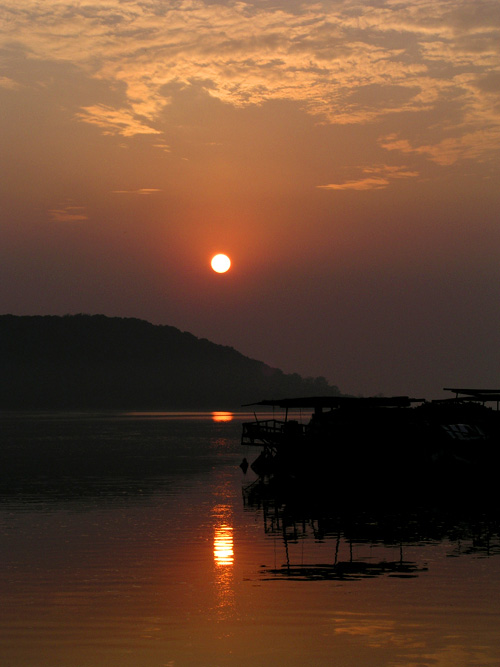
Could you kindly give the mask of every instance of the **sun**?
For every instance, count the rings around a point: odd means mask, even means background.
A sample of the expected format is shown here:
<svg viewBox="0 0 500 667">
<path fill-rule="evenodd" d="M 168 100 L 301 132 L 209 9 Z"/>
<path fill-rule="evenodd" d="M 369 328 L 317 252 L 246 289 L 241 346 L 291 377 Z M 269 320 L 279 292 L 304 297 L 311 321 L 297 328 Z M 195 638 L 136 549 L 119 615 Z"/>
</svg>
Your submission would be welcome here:
<svg viewBox="0 0 500 667">
<path fill-rule="evenodd" d="M 211 266 L 214 271 L 218 273 L 224 273 L 228 271 L 231 265 L 231 262 L 228 256 L 224 254 L 217 254 L 212 258 L 211 262 Z"/>
</svg>

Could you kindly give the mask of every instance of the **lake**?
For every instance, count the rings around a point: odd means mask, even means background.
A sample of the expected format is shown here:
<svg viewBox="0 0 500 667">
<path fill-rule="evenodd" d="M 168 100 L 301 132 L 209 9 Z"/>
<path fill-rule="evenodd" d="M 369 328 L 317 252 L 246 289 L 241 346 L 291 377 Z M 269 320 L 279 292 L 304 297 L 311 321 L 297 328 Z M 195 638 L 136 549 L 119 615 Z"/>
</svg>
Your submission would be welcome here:
<svg viewBox="0 0 500 667">
<path fill-rule="evenodd" d="M 397 496 L 382 508 L 374 497 L 364 498 L 355 483 L 331 504 L 323 488 L 320 498 L 278 497 L 275 491 L 238 467 L 244 455 L 250 460 L 259 452 L 240 445 L 242 414 L 203 413 L 11 414 L 1 416 L 0 487 L 1 663 L 7 667 L 140 667 L 297 666 L 498 667 L 500 660 L 500 544 L 498 510 L 467 498 L 468 488 L 456 488 L 456 497 L 439 506 L 424 503 L 425 497 L 406 499 Z"/>
</svg>

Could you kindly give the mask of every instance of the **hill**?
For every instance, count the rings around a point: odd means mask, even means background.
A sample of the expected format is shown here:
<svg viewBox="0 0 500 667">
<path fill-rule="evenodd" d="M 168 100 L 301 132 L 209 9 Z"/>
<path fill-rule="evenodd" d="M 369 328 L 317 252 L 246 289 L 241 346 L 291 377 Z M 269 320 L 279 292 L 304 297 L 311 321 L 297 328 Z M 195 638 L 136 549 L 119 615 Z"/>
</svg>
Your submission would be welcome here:
<svg viewBox="0 0 500 667">
<path fill-rule="evenodd" d="M 0 319 L 0 409 L 233 409 L 247 403 L 265 398 L 340 394 L 338 388 L 329 385 L 324 378 L 305 379 L 296 374 L 286 374 L 263 363 L 245 356 L 230 347 L 218 345 L 171 326 L 154 325 L 142 320 L 130 318 L 110 318 L 102 315 L 32 316 L 2 315 Z"/>
</svg>

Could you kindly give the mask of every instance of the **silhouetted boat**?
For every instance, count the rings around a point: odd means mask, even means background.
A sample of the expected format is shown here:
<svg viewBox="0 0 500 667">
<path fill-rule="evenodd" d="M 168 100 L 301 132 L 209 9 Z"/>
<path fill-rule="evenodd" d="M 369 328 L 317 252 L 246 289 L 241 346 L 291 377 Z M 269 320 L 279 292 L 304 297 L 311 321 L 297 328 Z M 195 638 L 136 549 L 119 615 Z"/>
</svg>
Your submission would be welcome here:
<svg viewBox="0 0 500 667">
<path fill-rule="evenodd" d="M 285 409 L 284 419 L 255 420 L 243 424 L 242 444 L 262 446 L 262 452 L 250 466 L 259 475 L 278 475 L 312 480 L 334 471 L 338 475 L 367 483 L 371 480 L 404 483 L 410 480 L 434 477 L 439 480 L 478 477 L 485 473 L 498 475 L 500 428 L 500 390 L 448 389 L 456 394 L 454 398 L 430 401 L 402 396 L 388 398 L 318 397 L 260 401 L 253 405 Z M 288 416 L 291 409 L 313 412 L 306 425 Z M 496 409 L 486 406 L 490 402 L 496 402 Z"/>
</svg>

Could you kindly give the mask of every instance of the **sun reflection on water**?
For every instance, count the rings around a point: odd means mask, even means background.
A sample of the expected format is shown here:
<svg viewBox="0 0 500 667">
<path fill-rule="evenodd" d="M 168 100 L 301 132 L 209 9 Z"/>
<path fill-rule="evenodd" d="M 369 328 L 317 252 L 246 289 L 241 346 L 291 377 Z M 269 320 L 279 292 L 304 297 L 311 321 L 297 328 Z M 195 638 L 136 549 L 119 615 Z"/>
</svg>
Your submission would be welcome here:
<svg viewBox="0 0 500 667">
<path fill-rule="evenodd" d="M 233 531 L 232 527 L 226 524 L 222 524 L 215 527 L 214 540 L 214 560 L 217 566 L 226 566 L 233 565 L 234 561 L 233 536 Z"/>
<path fill-rule="evenodd" d="M 212 513 L 214 519 L 213 532 L 214 584 L 215 584 L 216 606 L 219 619 L 225 619 L 232 616 L 234 608 L 234 543 L 233 528 L 231 520 L 231 510 L 229 505 L 221 504 L 215 506 Z"/>
</svg>

